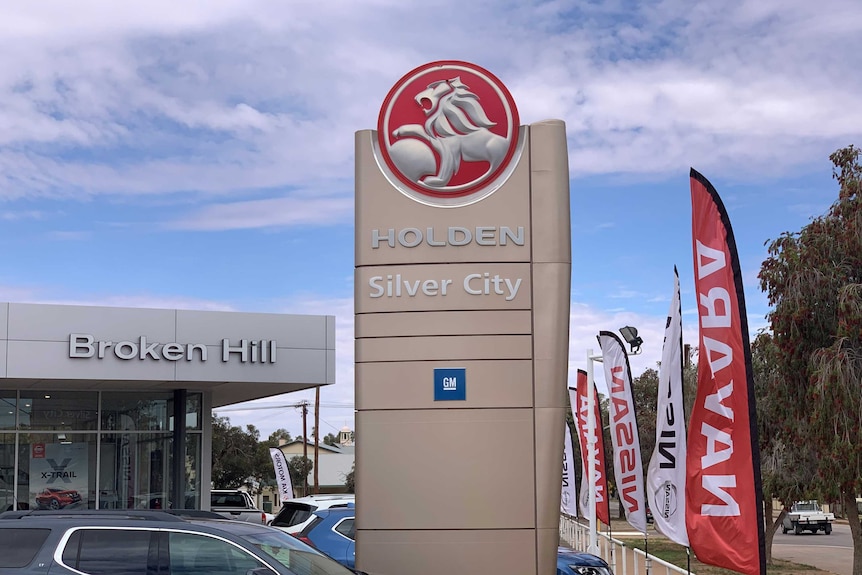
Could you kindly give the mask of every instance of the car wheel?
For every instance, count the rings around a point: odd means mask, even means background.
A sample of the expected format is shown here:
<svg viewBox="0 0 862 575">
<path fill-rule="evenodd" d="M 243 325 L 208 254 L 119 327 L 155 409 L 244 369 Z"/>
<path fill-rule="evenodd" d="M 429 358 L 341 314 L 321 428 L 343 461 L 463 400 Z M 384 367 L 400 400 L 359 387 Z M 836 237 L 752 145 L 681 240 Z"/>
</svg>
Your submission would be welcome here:
<svg viewBox="0 0 862 575">
<path fill-rule="evenodd" d="M 60 508 L 60 504 L 58 500 L 54 499 L 52 499 L 49 504 L 50 509 L 55 510 L 59 510 Z"/>
<path fill-rule="evenodd" d="M 827 535 L 831 534 L 832 530 L 832 526 L 831 524 L 827 524 L 824 529 L 825 534 Z"/>
<path fill-rule="evenodd" d="M 794 532 L 797 536 L 798 535 L 802 534 L 803 530 L 802 526 L 798 523 L 795 523 L 794 526 Z"/>
<path fill-rule="evenodd" d="M 783 534 L 787 534 L 789 530 L 787 527 L 783 526 L 782 527 L 782 532 Z"/>
</svg>

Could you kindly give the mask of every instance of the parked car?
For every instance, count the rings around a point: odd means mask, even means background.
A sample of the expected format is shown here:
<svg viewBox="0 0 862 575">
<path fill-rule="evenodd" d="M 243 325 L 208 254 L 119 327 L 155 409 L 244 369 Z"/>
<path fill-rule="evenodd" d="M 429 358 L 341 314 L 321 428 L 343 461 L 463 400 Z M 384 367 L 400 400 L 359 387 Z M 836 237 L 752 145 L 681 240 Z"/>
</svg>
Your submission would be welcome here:
<svg viewBox="0 0 862 575">
<path fill-rule="evenodd" d="M 833 513 L 827 513 L 823 511 L 819 503 L 815 500 L 810 500 L 806 501 L 799 501 L 794 503 L 789 513 L 785 515 L 782 524 L 782 532 L 785 534 L 792 530 L 797 536 L 804 531 L 815 533 L 822 529 L 828 536 L 832 531 L 832 524 L 835 518 Z"/>
<path fill-rule="evenodd" d="M 232 519 L 247 522 L 261 524 L 267 524 L 270 520 L 265 513 L 257 508 L 250 495 L 246 491 L 231 489 L 213 489 L 211 492 L 211 499 L 210 510 L 228 519 Z"/>
<path fill-rule="evenodd" d="M 608 564 L 601 558 L 591 554 L 582 552 L 578 552 L 564 547 L 559 547 L 557 557 L 557 575 L 613 575 L 613 572 Z"/>
<path fill-rule="evenodd" d="M 331 495 L 314 495 L 287 500 L 270 524 L 290 534 L 300 533 L 313 519 L 314 511 L 336 507 L 345 507 L 351 503 L 355 503 L 355 494 L 333 494 Z"/>
<path fill-rule="evenodd" d="M 310 521 L 296 537 L 324 553 L 350 569 L 355 569 L 355 507 L 353 503 L 348 503 L 347 506 L 332 507 L 315 511 Z"/>
<path fill-rule="evenodd" d="M 191 510 L 162 511 L 148 510 L 81 510 L 77 511 L 13 511 L 0 514 L 0 539 L 3 543 L 3 551 L 0 555 L 0 574 L 38 575 L 130 575 L 142 573 L 170 573 L 174 575 L 354 575 L 351 571 L 318 551 L 286 533 L 263 525 L 227 520 L 211 512 Z"/>
<path fill-rule="evenodd" d="M 74 490 L 68 490 L 60 488 L 46 488 L 35 496 L 35 502 L 40 509 L 51 509 L 55 510 L 64 508 L 81 502 L 81 497 L 78 491 Z"/>
</svg>

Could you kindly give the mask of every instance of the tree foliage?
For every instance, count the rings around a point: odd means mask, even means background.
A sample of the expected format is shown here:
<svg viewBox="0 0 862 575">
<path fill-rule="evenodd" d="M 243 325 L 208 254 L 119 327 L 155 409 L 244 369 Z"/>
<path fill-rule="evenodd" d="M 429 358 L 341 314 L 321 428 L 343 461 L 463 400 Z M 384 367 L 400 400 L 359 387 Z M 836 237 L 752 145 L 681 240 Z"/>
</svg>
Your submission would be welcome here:
<svg viewBox="0 0 862 575">
<path fill-rule="evenodd" d="M 299 455 L 295 455 L 288 462 L 288 466 L 294 491 L 301 491 L 303 496 L 309 494 L 308 485 L 308 476 L 313 469 L 314 465 L 313 461 L 309 458 Z"/>
<path fill-rule="evenodd" d="M 293 440 L 290 432 L 283 428 L 280 428 L 275 431 L 271 433 L 267 440 L 268 446 L 273 447 L 279 447 L 279 441 L 283 440 L 285 443 L 289 443 Z"/>
<path fill-rule="evenodd" d="M 216 488 L 232 488 L 246 485 L 251 486 L 256 482 L 263 483 L 267 478 L 267 470 L 274 480 L 274 471 L 270 462 L 268 452 L 260 450 L 259 431 L 252 425 L 248 425 L 245 430 L 237 426 L 232 426 L 227 417 L 215 417 L 213 421 L 213 434 L 212 481 Z"/>
<path fill-rule="evenodd" d="M 777 376 L 769 387 L 770 396 L 784 407 L 785 413 L 780 430 L 783 439 L 794 448 L 810 446 L 817 450 L 817 462 L 814 487 L 827 499 L 841 500 L 850 520 L 855 550 L 854 575 L 862 575 L 862 536 L 855 504 L 855 495 L 862 486 L 862 427 L 859 423 L 862 412 L 862 218 L 862 169 L 859 149 L 851 146 L 832 153 L 833 175 L 839 186 L 838 198 L 824 215 L 814 219 L 798 233 L 786 232 L 768 245 L 768 257 L 763 263 L 759 278 L 773 308 L 769 315 L 775 346 Z"/>
<path fill-rule="evenodd" d="M 345 486 L 348 493 L 355 493 L 355 461 L 349 473 L 345 477 Z"/>
<path fill-rule="evenodd" d="M 766 558 L 768 564 L 772 564 L 772 545 L 774 537 L 793 501 L 817 497 L 813 491 L 811 478 L 815 475 L 817 467 L 817 457 L 810 445 L 797 445 L 794 436 L 786 436 L 785 427 L 786 409 L 782 401 L 776 401 L 770 391 L 784 383 L 776 358 L 777 350 L 773 336 L 765 331 L 760 331 L 751 345 L 753 376 L 755 391 L 763 499 L 764 526 L 766 537 Z M 782 510 L 774 517 L 772 502 L 774 498 L 782 503 Z"/>
<path fill-rule="evenodd" d="M 645 475 L 655 446 L 655 440 L 657 417 L 657 402 L 659 382 L 659 372 L 652 368 L 647 368 L 641 375 L 632 379 L 632 393 L 637 412 L 637 424 L 642 464 Z"/>
</svg>

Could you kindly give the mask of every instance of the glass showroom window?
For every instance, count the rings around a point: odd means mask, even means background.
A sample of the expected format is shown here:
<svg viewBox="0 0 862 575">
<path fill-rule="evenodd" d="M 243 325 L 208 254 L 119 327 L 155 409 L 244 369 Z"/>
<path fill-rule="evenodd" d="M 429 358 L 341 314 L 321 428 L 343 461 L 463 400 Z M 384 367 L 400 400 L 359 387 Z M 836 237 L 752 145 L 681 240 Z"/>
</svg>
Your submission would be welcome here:
<svg viewBox="0 0 862 575">
<path fill-rule="evenodd" d="M 0 430 L 12 430 L 16 428 L 16 422 L 17 400 L 15 392 L 4 391 L 0 391 Z"/>
<path fill-rule="evenodd" d="M 97 435 L 93 433 L 77 433 L 63 431 L 46 433 L 23 433 L 19 435 L 18 482 L 19 510 L 25 502 L 24 508 L 35 509 L 77 509 L 96 508 L 96 471 Z"/>
<path fill-rule="evenodd" d="M 98 426 L 98 394 L 94 392 L 72 391 L 48 391 L 44 392 L 22 391 L 18 404 L 18 430 L 74 430 L 78 431 L 87 430 L 96 430 Z"/>
<path fill-rule="evenodd" d="M 152 392 L 23 391 L 18 392 L 0 392 L 0 510 L 38 508 L 56 509 L 93 508 L 200 508 L 200 466 L 203 434 L 201 424 L 202 394 L 169 391 Z M 174 505 L 174 474 L 180 471 L 173 465 L 175 437 L 184 439 L 181 493 L 183 500 Z M 185 430 L 174 430 L 175 399 L 185 397 Z"/>
<path fill-rule="evenodd" d="M 173 392 L 142 393 L 126 392 L 102 392 L 101 427 L 103 431 L 123 430 L 128 431 L 167 431 L 173 412 Z"/>
<path fill-rule="evenodd" d="M 99 507 L 110 509 L 165 509 L 173 506 L 170 500 L 172 486 L 171 477 L 171 453 L 172 435 L 168 433 L 130 432 L 104 433 L 101 438 L 99 483 L 100 487 Z"/>
</svg>

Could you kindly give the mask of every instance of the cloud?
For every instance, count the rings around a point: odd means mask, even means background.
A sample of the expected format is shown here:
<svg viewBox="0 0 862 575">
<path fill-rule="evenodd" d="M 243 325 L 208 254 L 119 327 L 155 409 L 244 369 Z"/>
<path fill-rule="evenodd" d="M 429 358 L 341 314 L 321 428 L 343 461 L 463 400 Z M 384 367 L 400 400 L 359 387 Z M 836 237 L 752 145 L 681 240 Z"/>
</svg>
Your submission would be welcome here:
<svg viewBox="0 0 862 575">
<path fill-rule="evenodd" d="M 0 212 L 0 220 L 7 221 L 12 221 L 31 220 L 36 221 L 45 219 L 49 215 L 45 212 L 40 210 L 21 210 L 17 211 L 4 211 Z"/>
<path fill-rule="evenodd" d="M 853 1 L 829 0 L 824 3 L 738 1 L 726 3 L 667 1 L 573 5 L 551 2 L 512 3 L 432 1 L 414 5 L 383 1 L 347 3 L 335 12 L 318 3 L 221 0 L 174 3 L 158 0 L 141 7 L 83 0 L 71 7 L 64 3 L 16 4 L 5 10 L 0 32 L 4 61 L 0 74 L 0 193 L 7 197 L 39 195 L 150 194 L 183 191 L 220 195 L 299 185 L 323 189 L 352 178 L 353 132 L 374 126 L 382 97 L 402 73 L 429 60 L 455 57 L 479 62 L 503 79 L 515 96 L 525 123 L 556 116 L 568 122 L 571 175 L 672 172 L 693 164 L 708 170 L 732 166 L 736 173 L 749 175 L 796 170 L 861 134 L 862 110 L 856 104 L 860 90 L 860 14 Z M 434 32 L 417 36 L 407 22 L 435 21 Z M 439 20 L 445 13 L 458 13 L 460 18 Z"/>
<path fill-rule="evenodd" d="M 92 238 L 92 232 L 86 231 L 60 230 L 56 230 L 48 233 L 49 237 L 56 240 L 65 241 L 83 241 Z"/>
<path fill-rule="evenodd" d="M 289 197 L 215 204 L 203 207 L 191 215 L 168 224 L 169 228 L 202 231 L 276 227 L 296 225 L 336 225 L 353 219 L 353 201 L 348 198 L 315 198 Z"/>
</svg>

